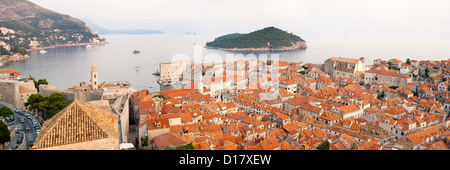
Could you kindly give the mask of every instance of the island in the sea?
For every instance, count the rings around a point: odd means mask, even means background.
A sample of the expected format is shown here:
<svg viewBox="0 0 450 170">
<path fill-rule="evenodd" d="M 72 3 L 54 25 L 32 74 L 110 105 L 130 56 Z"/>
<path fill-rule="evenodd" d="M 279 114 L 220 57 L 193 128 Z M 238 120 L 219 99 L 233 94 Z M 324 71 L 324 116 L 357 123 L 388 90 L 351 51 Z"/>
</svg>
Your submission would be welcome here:
<svg viewBox="0 0 450 170">
<path fill-rule="evenodd" d="M 298 36 L 280 29 L 273 27 L 268 27 L 263 29 L 252 32 L 247 34 L 235 33 L 217 37 L 214 41 L 206 43 L 206 48 L 215 48 L 223 50 L 234 51 L 284 51 L 302 49 L 307 49 L 306 41 Z"/>
</svg>

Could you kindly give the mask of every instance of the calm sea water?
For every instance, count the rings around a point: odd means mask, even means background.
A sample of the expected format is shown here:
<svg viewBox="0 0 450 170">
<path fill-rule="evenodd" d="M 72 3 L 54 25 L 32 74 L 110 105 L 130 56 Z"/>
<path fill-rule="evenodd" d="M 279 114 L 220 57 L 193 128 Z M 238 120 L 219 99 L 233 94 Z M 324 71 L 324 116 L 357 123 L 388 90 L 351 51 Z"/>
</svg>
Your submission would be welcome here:
<svg viewBox="0 0 450 170">
<path fill-rule="evenodd" d="M 47 79 L 48 83 L 56 84 L 57 89 L 63 90 L 83 81 L 89 83 L 91 65 L 96 63 L 99 73 L 99 81 L 129 81 L 135 89 L 140 90 L 148 88 L 152 91 L 160 91 L 160 85 L 156 82 L 158 77 L 151 74 L 159 68 L 159 62 L 170 62 L 178 56 L 188 56 L 194 59 L 194 54 L 198 56 L 198 51 L 194 52 L 195 47 L 199 48 L 202 56 L 211 56 L 208 54 L 217 54 L 224 57 L 228 54 L 239 54 L 219 50 L 202 48 L 206 42 L 211 41 L 219 35 L 194 35 L 161 34 L 157 35 L 110 35 L 104 36 L 109 44 L 91 48 L 79 47 L 67 47 L 48 49 L 46 54 L 40 54 L 36 52 L 30 52 L 31 60 L 5 64 L 1 69 L 13 68 L 25 75 L 31 75 L 37 79 Z M 353 58 L 366 57 L 366 64 L 372 64 L 373 60 L 378 58 L 385 59 L 394 58 L 404 60 L 408 58 L 420 60 L 424 59 L 435 60 L 449 59 L 450 51 L 448 47 L 448 41 L 400 39 L 395 40 L 334 37 L 301 37 L 307 40 L 308 49 L 284 52 L 277 52 L 280 60 L 310 63 L 323 63 L 327 58 L 339 56 Z M 140 50 L 141 54 L 131 54 L 134 49 Z M 243 56 L 234 58 L 234 60 L 245 59 Z M 137 66 L 141 67 L 139 71 L 135 71 Z"/>
</svg>

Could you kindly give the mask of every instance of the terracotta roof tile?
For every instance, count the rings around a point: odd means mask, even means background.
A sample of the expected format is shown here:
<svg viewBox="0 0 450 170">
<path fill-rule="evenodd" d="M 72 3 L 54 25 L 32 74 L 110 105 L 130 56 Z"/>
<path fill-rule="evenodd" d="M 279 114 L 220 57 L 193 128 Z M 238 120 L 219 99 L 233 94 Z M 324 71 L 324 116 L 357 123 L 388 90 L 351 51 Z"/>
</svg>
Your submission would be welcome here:
<svg viewBox="0 0 450 170">
<path fill-rule="evenodd" d="M 158 148 L 164 148 L 172 146 L 176 146 L 186 144 L 187 142 L 181 138 L 171 133 L 167 133 L 153 138 L 153 140 Z"/>
<path fill-rule="evenodd" d="M 23 86 L 19 86 L 19 93 L 21 94 L 26 93 L 37 92 L 37 90 L 35 89 L 31 89 Z"/>
<path fill-rule="evenodd" d="M 74 102 L 45 122 L 40 133 L 37 138 L 33 149 L 37 149 L 55 146 L 89 141 L 111 137 L 119 137 L 117 124 L 118 116 L 94 107 L 80 101 L 76 100 Z"/>
<path fill-rule="evenodd" d="M 338 110 L 339 110 L 344 114 L 352 112 L 359 110 L 361 109 L 355 104 L 349 104 L 351 105 L 343 106 L 339 107 Z"/>
</svg>

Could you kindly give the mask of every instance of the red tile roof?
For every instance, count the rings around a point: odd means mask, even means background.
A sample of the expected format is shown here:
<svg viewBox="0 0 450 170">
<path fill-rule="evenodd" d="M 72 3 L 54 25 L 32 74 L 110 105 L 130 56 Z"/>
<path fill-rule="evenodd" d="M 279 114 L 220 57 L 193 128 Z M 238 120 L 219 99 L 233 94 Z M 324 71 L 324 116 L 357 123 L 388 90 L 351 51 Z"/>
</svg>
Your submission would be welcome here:
<svg viewBox="0 0 450 170">
<path fill-rule="evenodd" d="M 1 71 L 0 69 L 0 74 L 11 74 L 9 75 L 13 74 L 15 78 L 16 77 L 19 77 L 20 75 L 20 74 L 17 70 L 13 69 L 2 69 Z"/>
<path fill-rule="evenodd" d="M 173 146 L 183 145 L 187 143 L 186 141 L 179 137 L 171 133 L 167 133 L 153 138 L 153 140 L 158 148 L 160 148 L 160 149 L 168 147 Z"/>
</svg>

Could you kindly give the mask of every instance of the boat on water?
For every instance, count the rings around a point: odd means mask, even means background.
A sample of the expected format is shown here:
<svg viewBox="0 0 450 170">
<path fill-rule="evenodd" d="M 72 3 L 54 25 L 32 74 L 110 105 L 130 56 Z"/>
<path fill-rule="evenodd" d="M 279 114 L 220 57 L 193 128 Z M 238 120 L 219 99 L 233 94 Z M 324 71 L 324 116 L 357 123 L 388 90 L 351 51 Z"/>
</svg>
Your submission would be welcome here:
<svg viewBox="0 0 450 170">
<path fill-rule="evenodd" d="M 131 53 L 136 54 L 140 53 L 140 51 L 136 50 L 135 50 Z"/>
<path fill-rule="evenodd" d="M 139 66 L 136 66 L 136 71 L 139 71 Z"/>
<path fill-rule="evenodd" d="M 160 76 L 160 73 L 157 69 L 157 71 L 153 73 L 153 75 Z"/>
<path fill-rule="evenodd" d="M 42 48 L 39 52 L 40 54 L 44 54 L 48 52 L 43 49 Z"/>
<path fill-rule="evenodd" d="M 84 47 L 88 48 L 90 48 L 94 47 L 90 44 L 89 44 Z"/>
</svg>

